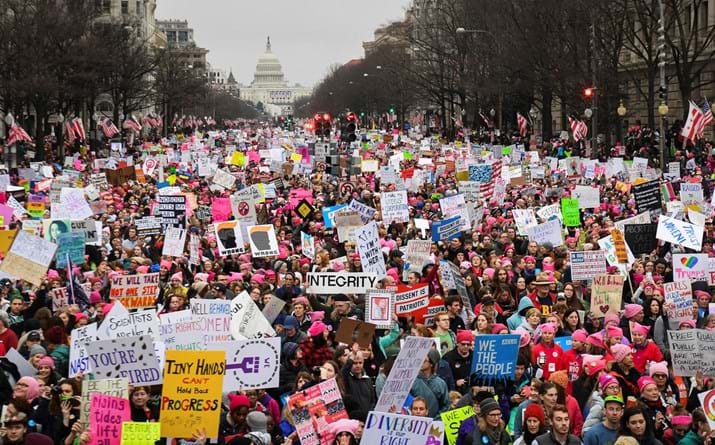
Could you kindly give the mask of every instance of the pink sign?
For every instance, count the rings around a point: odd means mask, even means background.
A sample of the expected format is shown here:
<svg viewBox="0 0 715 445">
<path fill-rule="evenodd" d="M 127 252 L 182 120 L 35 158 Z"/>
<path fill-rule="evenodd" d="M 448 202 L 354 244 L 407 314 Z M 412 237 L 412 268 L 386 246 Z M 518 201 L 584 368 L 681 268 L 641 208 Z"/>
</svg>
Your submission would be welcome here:
<svg viewBox="0 0 715 445">
<path fill-rule="evenodd" d="M 126 399 L 93 392 L 90 403 L 90 411 L 89 420 L 90 428 L 92 432 L 90 445 L 121 445 L 121 440 L 122 422 L 131 421 L 129 401 Z"/>
<path fill-rule="evenodd" d="M 219 198 L 213 198 L 212 205 L 213 222 L 222 222 L 228 220 L 228 219 L 232 212 L 230 198 L 221 197 Z"/>
<path fill-rule="evenodd" d="M 11 207 L 4 204 L 0 204 L 0 216 L 1 220 L 0 222 L 0 226 L 9 226 L 12 221 L 14 209 Z"/>
<path fill-rule="evenodd" d="M 290 191 L 290 202 L 294 209 L 299 204 L 302 199 L 306 199 L 309 203 L 313 204 L 313 194 L 311 190 L 303 189 L 294 189 Z"/>
</svg>

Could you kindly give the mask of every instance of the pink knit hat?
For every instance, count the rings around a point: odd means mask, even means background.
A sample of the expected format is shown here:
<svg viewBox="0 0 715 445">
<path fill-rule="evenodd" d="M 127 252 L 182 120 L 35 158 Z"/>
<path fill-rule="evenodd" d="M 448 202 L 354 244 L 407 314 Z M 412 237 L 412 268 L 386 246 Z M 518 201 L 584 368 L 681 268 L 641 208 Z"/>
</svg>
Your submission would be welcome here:
<svg viewBox="0 0 715 445">
<path fill-rule="evenodd" d="M 611 352 L 616 362 L 621 362 L 627 355 L 632 353 L 632 349 L 626 345 L 620 344 L 615 345 L 611 346 Z"/>
<path fill-rule="evenodd" d="M 642 393 L 647 386 L 653 384 L 653 385 L 657 385 L 655 381 L 652 377 L 648 376 L 643 376 L 638 379 L 638 384 L 639 392 Z"/>
<path fill-rule="evenodd" d="M 55 364 L 54 360 L 51 356 L 47 355 L 46 355 L 40 359 L 37 364 L 38 369 L 39 368 L 43 366 L 47 366 L 51 369 L 54 370 L 55 368 Z"/>
<path fill-rule="evenodd" d="M 606 331 L 607 333 L 608 338 L 611 338 L 619 336 L 622 337 L 623 335 L 623 330 L 619 327 L 613 326 L 609 326 Z"/>
<path fill-rule="evenodd" d="M 606 349 L 605 343 L 603 341 L 603 337 L 602 333 L 598 332 L 593 334 L 592 334 L 587 337 L 587 343 L 589 343 L 593 345 L 602 349 Z"/>
<path fill-rule="evenodd" d="M 206 273 L 198 273 L 194 275 L 194 280 L 197 281 L 207 282 L 208 280 L 208 274 Z"/>
<path fill-rule="evenodd" d="M 650 329 L 650 326 L 645 326 L 640 324 L 636 322 L 634 322 L 632 327 L 631 328 L 631 333 L 636 332 L 641 334 L 646 337 Z"/>
<path fill-rule="evenodd" d="M 321 321 L 314 321 L 308 330 L 308 334 L 312 337 L 314 337 L 323 334 L 326 330 L 330 330 L 328 326 L 326 325 Z"/>
<path fill-rule="evenodd" d="M 655 374 L 660 374 L 658 373 L 664 374 L 669 377 L 669 372 L 667 363 L 666 361 L 662 361 L 660 362 L 651 362 L 649 366 L 649 376 L 652 376 L 651 377 Z"/>
<path fill-rule="evenodd" d="M 20 378 L 16 383 L 24 383 L 27 387 L 27 401 L 31 402 L 39 396 L 39 384 L 37 380 L 32 377 L 26 376 Z"/>
<path fill-rule="evenodd" d="M 610 323 L 615 323 L 617 326 L 620 320 L 618 315 L 614 314 L 606 314 L 604 318 L 604 326 L 606 326 Z"/>
<path fill-rule="evenodd" d="M 619 385 L 619 383 L 617 379 L 613 376 L 609 374 L 603 374 L 598 378 L 599 386 L 602 392 L 610 385 L 613 384 Z"/>
<path fill-rule="evenodd" d="M 172 275 L 171 274 L 170 280 L 174 280 L 183 281 L 183 274 L 182 272 L 178 272 Z"/>
<path fill-rule="evenodd" d="M 572 340 L 581 341 L 579 342 L 585 343 L 587 339 L 588 335 L 587 331 L 583 329 L 578 329 L 573 332 L 572 336 Z"/>
<path fill-rule="evenodd" d="M 644 310 L 642 305 L 634 304 L 626 304 L 624 310 L 624 316 L 628 319 L 632 318 L 640 312 Z"/>
</svg>

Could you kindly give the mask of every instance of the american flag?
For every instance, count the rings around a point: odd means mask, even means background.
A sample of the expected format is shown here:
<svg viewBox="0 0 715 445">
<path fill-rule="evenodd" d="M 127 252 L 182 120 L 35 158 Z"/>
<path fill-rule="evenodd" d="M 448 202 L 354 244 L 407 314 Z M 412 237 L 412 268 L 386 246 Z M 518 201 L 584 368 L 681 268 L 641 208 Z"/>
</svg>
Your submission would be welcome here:
<svg viewBox="0 0 715 445">
<path fill-rule="evenodd" d="M 586 138 L 588 133 L 588 129 L 587 125 L 583 121 L 569 117 L 569 124 L 573 135 L 574 141 L 578 141 Z"/>
<path fill-rule="evenodd" d="M 690 101 L 688 116 L 687 120 L 681 131 L 681 135 L 688 140 L 695 141 L 700 135 L 703 127 L 702 123 L 706 118 L 703 112 L 694 102 Z"/>
<path fill-rule="evenodd" d="M 103 134 L 108 138 L 111 138 L 120 133 L 119 129 L 116 126 L 110 118 L 102 117 L 98 124 L 98 128 L 102 130 Z"/>
<path fill-rule="evenodd" d="M 703 105 L 702 110 L 704 115 L 699 128 L 698 133 L 698 138 L 702 139 L 706 126 L 710 124 L 713 120 L 713 114 L 709 102 L 706 97 Z"/>
<path fill-rule="evenodd" d="M 494 193 L 494 188 L 496 179 L 501 177 L 502 167 L 502 161 L 498 160 L 492 164 L 492 169 L 490 181 L 486 183 L 481 183 L 480 188 L 480 194 L 481 198 L 485 201 L 489 201 Z"/>
<path fill-rule="evenodd" d="M 480 111 L 479 113 L 480 117 L 484 123 L 487 127 L 487 128 L 492 129 L 494 126 L 494 124 L 492 120 L 487 117 L 484 113 Z"/>
<path fill-rule="evenodd" d="M 15 123 L 13 123 L 11 127 L 9 132 L 9 136 L 7 142 L 7 146 L 10 146 L 18 142 L 24 141 L 25 142 L 32 143 L 32 138 L 28 134 L 22 127 Z"/>
<path fill-rule="evenodd" d="M 517 120 L 519 132 L 520 136 L 523 138 L 526 136 L 527 132 L 528 123 L 526 118 L 524 116 L 517 112 L 516 114 L 517 116 Z"/>
<path fill-rule="evenodd" d="M 126 119 L 123 124 L 123 128 L 132 130 L 133 131 L 137 132 L 141 132 L 142 127 L 141 123 L 137 120 L 135 116 L 132 115 Z"/>
<path fill-rule="evenodd" d="M 67 141 L 71 144 L 73 144 L 76 139 L 74 127 L 72 122 L 70 119 L 66 119 L 64 123 L 64 134 Z"/>
<path fill-rule="evenodd" d="M 82 120 L 76 117 L 71 120 L 71 123 L 74 135 L 77 139 L 83 140 L 86 139 L 86 135 Z"/>
</svg>

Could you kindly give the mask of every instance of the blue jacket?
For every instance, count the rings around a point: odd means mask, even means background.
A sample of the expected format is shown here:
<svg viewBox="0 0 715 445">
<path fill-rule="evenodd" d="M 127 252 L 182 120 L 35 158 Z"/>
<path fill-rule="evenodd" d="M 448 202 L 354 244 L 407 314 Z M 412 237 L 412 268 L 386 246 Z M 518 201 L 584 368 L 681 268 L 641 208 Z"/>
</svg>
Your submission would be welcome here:
<svg viewBox="0 0 715 445">
<path fill-rule="evenodd" d="M 510 316 L 507 320 L 507 324 L 510 331 L 517 329 L 525 320 L 525 316 L 524 315 L 527 310 L 534 307 L 534 304 L 528 296 L 525 296 L 520 299 L 518 306 L 517 312 Z"/>
</svg>

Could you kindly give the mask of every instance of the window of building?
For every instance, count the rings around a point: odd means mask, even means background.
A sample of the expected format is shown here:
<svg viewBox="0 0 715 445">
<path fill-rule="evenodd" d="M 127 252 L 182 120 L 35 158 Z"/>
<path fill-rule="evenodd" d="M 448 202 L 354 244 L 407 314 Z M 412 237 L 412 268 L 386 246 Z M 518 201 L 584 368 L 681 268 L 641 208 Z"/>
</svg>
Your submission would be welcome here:
<svg viewBox="0 0 715 445">
<path fill-rule="evenodd" d="M 121 5 L 121 13 L 125 15 L 129 14 L 129 1 L 127 0 L 122 0 Z"/>
<path fill-rule="evenodd" d="M 104 14 L 109 14 L 111 11 L 111 0 L 95 0 L 95 4 L 98 11 Z"/>
<path fill-rule="evenodd" d="M 136 13 L 141 16 L 143 17 L 144 16 L 141 4 L 141 1 L 137 0 L 136 3 Z"/>
<path fill-rule="evenodd" d="M 176 42 L 177 37 L 176 35 L 176 31 L 167 31 L 166 34 L 167 38 L 167 41 L 172 42 Z"/>
<path fill-rule="evenodd" d="M 178 36 L 178 41 L 182 43 L 184 42 L 188 42 L 188 32 L 186 31 L 179 31 Z"/>
</svg>

